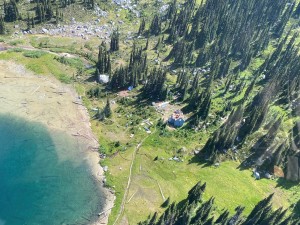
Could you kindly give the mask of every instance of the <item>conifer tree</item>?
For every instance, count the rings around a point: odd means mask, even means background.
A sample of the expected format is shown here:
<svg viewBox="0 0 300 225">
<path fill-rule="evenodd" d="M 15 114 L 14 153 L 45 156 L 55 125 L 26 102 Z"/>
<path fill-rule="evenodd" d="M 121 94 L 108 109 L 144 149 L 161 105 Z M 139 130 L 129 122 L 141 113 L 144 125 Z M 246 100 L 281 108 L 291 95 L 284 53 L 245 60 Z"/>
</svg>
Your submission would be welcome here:
<svg viewBox="0 0 300 225">
<path fill-rule="evenodd" d="M 29 11 L 27 14 L 27 28 L 25 29 L 30 30 L 31 26 L 31 20 L 29 15 Z"/>
<path fill-rule="evenodd" d="M 38 20 L 41 24 L 43 21 L 43 14 L 42 7 L 40 3 L 37 3 L 36 10 L 36 15 L 38 19 Z"/>
<path fill-rule="evenodd" d="M 6 32 L 4 20 L 2 16 L 0 18 L 0 35 L 4 35 Z"/>
<path fill-rule="evenodd" d="M 103 111 L 104 115 L 106 118 L 110 118 L 112 116 L 112 112 L 110 104 L 110 101 L 107 97 L 107 101 Z"/>
<path fill-rule="evenodd" d="M 161 20 L 159 16 L 157 15 L 155 15 L 151 23 L 149 30 L 150 34 L 153 35 L 157 36 L 158 35 L 161 33 Z"/>
<path fill-rule="evenodd" d="M 143 18 L 140 24 L 139 30 L 138 31 L 138 35 L 142 35 L 144 33 L 145 29 L 145 24 L 146 26 L 145 19 Z"/>
<path fill-rule="evenodd" d="M 116 51 L 120 50 L 119 49 L 119 32 L 118 30 L 114 30 L 111 35 L 110 50 L 111 52 Z"/>
<path fill-rule="evenodd" d="M 4 3 L 4 20 L 7 22 L 13 22 L 19 19 L 19 12 L 17 4 L 15 0 L 10 0 L 9 4 L 8 2 L 7 4 L 5 0 Z"/>
<path fill-rule="evenodd" d="M 149 39 L 148 37 L 145 48 L 144 49 L 144 50 L 148 50 L 149 44 Z"/>
<path fill-rule="evenodd" d="M 293 17 L 295 18 L 299 18 L 300 14 L 300 4 L 299 2 L 294 12 L 293 13 Z"/>
<path fill-rule="evenodd" d="M 55 12 L 56 25 L 60 24 L 59 23 L 59 18 L 60 20 L 59 15 L 59 9 L 57 4 L 56 7 L 56 14 Z"/>
<path fill-rule="evenodd" d="M 143 88 L 142 92 L 143 96 L 144 96 L 150 99 L 156 99 L 165 100 L 165 93 L 166 89 L 165 85 L 166 77 L 166 71 L 161 70 L 163 69 L 158 69 L 154 68 L 150 73 L 147 79 L 147 81 Z"/>
<path fill-rule="evenodd" d="M 45 7 L 46 8 L 45 12 L 45 16 L 47 19 L 48 20 L 52 19 L 54 15 L 53 9 L 51 1 L 49 1 Z"/>
<path fill-rule="evenodd" d="M 31 19 L 31 25 L 33 29 L 35 26 L 35 21 L 33 16 Z"/>
<path fill-rule="evenodd" d="M 104 74 L 106 73 L 110 74 L 111 72 L 111 65 L 109 53 L 107 50 L 106 45 L 103 41 L 99 47 L 98 57 L 98 61 L 96 65 L 96 66 L 100 74 Z"/>
</svg>

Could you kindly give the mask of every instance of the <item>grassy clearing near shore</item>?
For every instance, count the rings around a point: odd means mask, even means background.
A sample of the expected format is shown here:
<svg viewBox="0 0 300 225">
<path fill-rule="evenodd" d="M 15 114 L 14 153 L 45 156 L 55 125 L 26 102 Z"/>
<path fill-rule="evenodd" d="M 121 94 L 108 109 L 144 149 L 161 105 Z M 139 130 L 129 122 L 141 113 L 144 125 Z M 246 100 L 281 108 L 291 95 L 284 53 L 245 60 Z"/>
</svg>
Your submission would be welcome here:
<svg viewBox="0 0 300 225">
<path fill-rule="evenodd" d="M 17 48 L 16 50 L 12 49 L 9 51 L 0 53 L 0 59 L 5 60 L 13 60 L 18 63 L 22 64 L 28 69 L 39 75 L 54 75 L 56 78 L 64 83 L 70 83 L 72 78 L 72 74 L 76 72 L 75 68 L 69 67 L 71 66 L 66 66 L 56 60 L 55 59 L 55 55 L 40 51 L 34 51 L 24 50 Z"/>
<path fill-rule="evenodd" d="M 287 207 L 300 197 L 297 193 L 300 187 L 295 185 L 291 190 L 278 185 L 277 181 L 264 179 L 258 181 L 253 178 L 251 170 L 240 171 L 237 167 L 241 163 L 233 161 L 223 162 L 220 167 L 207 166 L 194 158 L 194 149 L 201 147 L 208 138 L 208 133 L 203 132 L 197 133 L 183 129 L 162 132 L 159 128 L 151 127 L 152 134 L 146 134 L 141 121 L 134 126 L 135 137 L 129 138 L 132 128 L 127 128 L 123 125 L 132 121 L 135 115 L 128 117 L 134 110 L 133 105 L 122 106 L 117 103 L 113 107 L 114 113 L 112 118 L 105 122 L 93 120 L 92 127 L 99 139 L 104 152 L 110 155 L 100 164 L 108 166 L 107 179 L 107 184 L 115 190 L 117 199 L 108 224 L 113 224 L 118 214 L 128 181 L 130 167 L 134 150 L 139 142 L 147 137 L 138 151 L 134 161 L 130 186 L 125 201 L 125 208 L 117 224 L 126 221 L 133 224 L 146 219 L 149 214 L 156 211 L 161 212 L 165 209 L 160 207 L 166 197 L 170 197 L 172 201 L 178 202 L 184 199 L 189 189 L 199 181 L 207 182 L 207 190 L 205 194 L 205 200 L 214 195 L 218 214 L 225 208 L 229 209 L 232 214 L 238 205 L 246 206 L 245 215 L 251 211 L 255 204 L 265 197 L 274 192 L 274 207 Z M 86 99 L 90 109 L 95 106 L 104 107 L 106 97 L 99 100 Z M 153 112 L 149 119 L 153 122 L 161 116 Z M 178 156 L 184 160 L 183 162 L 170 161 L 169 158 Z M 117 100 L 116 95 L 111 95 L 110 99 Z M 125 111 L 118 110 L 121 106 Z M 121 145 L 116 146 L 117 141 Z"/>
<path fill-rule="evenodd" d="M 214 195 L 218 213 L 224 208 L 228 208 L 232 214 L 238 205 L 242 205 L 246 207 L 245 214 L 248 214 L 256 203 L 271 193 L 275 192 L 274 205 L 276 208 L 281 206 L 288 207 L 292 193 L 281 188 L 275 189 L 277 182 L 270 180 L 256 180 L 251 176 L 252 172 L 248 170 L 240 171 L 237 168 L 240 163 L 231 161 L 223 163 L 219 168 L 211 167 L 207 167 L 203 164 L 194 163 L 190 163 L 191 156 L 187 152 L 184 162 L 169 161 L 168 158 L 174 156 L 174 151 L 168 150 L 167 146 L 172 144 L 173 140 L 161 139 L 156 143 L 157 134 L 152 134 L 143 145 L 137 154 L 133 168 L 132 182 L 130 186 L 125 206 L 125 210 L 119 221 L 123 219 L 128 220 L 130 224 L 135 224 L 140 221 L 145 219 L 151 213 L 157 211 L 161 212 L 164 210 L 160 207 L 164 200 L 162 194 L 165 198 L 170 197 L 172 201 L 178 202 L 185 198 L 188 191 L 192 187 L 200 180 L 207 183 L 207 190 L 205 194 L 205 200 Z M 103 164 L 109 166 L 109 171 L 108 180 L 109 184 L 115 188 L 117 197 L 116 207 L 113 212 L 110 218 L 110 225 L 114 220 L 127 183 L 129 167 L 133 149 L 132 149 L 105 160 Z M 157 161 L 153 161 L 156 156 L 160 157 Z M 181 147 L 180 141 L 177 141 L 177 146 Z"/>
</svg>

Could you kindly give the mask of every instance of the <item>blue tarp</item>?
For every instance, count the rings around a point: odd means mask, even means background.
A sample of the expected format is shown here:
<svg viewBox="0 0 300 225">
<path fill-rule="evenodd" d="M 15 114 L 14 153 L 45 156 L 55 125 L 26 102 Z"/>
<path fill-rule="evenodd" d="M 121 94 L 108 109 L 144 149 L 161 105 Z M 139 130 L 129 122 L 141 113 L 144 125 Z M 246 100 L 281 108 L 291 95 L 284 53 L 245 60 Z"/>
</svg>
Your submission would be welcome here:
<svg viewBox="0 0 300 225">
<path fill-rule="evenodd" d="M 128 89 L 128 91 L 131 91 L 134 87 L 133 86 L 129 86 Z"/>
</svg>

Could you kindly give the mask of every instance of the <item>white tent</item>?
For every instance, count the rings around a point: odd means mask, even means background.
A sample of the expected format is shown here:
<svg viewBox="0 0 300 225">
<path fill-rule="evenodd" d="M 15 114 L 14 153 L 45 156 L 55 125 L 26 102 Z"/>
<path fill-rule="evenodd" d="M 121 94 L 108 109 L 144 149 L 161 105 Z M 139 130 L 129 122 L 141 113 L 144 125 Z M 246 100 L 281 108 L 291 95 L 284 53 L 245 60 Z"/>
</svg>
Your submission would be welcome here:
<svg viewBox="0 0 300 225">
<path fill-rule="evenodd" d="M 104 83 L 105 84 L 109 82 L 109 76 L 104 74 L 100 75 L 99 75 L 98 79 L 99 83 Z"/>
</svg>

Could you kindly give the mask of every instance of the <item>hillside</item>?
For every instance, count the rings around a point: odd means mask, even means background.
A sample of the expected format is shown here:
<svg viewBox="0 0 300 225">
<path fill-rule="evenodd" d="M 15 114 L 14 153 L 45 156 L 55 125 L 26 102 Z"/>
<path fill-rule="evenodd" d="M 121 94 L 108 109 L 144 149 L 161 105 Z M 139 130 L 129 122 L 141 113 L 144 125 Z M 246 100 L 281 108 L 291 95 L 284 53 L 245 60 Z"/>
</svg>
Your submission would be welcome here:
<svg viewBox="0 0 300 225">
<path fill-rule="evenodd" d="M 159 217 L 164 211 L 162 204 L 168 197 L 172 201 L 179 202 L 186 198 L 187 192 L 201 180 L 209 187 L 203 195 L 205 202 L 214 196 L 216 218 L 226 208 L 230 214 L 235 213 L 236 206 L 246 207 L 241 214 L 246 218 L 260 201 L 273 193 L 272 203 L 274 207 L 287 209 L 287 214 L 293 213 L 299 217 L 299 167 L 299 128 L 299 88 L 300 82 L 299 33 L 300 6 L 299 1 L 251 0 L 247 1 L 237 0 L 175 1 L 97 1 L 93 0 L 77 1 L 17 1 L 3 2 L 4 15 L 0 22 L 1 48 L 0 59 L 13 60 L 40 75 L 53 75 L 63 82 L 73 84 L 90 113 L 92 127 L 99 140 L 100 146 L 101 164 L 106 170 L 105 185 L 113 191 L 117 197 L 108 224 L 136 224 L 147 219 L 148 215 L 157 211 Z M 184 121 L 183 126 L 175 127 L 167 122 L 176 110 Z"/>
</svg>

